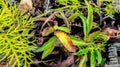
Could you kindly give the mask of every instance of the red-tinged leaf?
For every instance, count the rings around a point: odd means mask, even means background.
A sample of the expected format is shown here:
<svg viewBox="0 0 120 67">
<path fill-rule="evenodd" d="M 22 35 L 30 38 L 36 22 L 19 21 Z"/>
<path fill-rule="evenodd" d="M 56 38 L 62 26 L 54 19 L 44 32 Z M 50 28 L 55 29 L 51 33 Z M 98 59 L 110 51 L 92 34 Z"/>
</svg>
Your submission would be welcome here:
<svg viewBox="0 0 120 67">
<path fill-rule="evenodd" d="M 55 34 L 61 42 L 66 49 L 70 52 L 76 52 L 76 48 L 69 36 L 65 33 L 61 31 L 56 31 Z"/>
<path fill-rule="evenodd" d="M 87 58 L 87 54 L 85 54 L 85 55 L 81 57 L 80 62 L 78 66 L 79 67 L 85 67 L 86 66 Z"/>
<path fill-rule="evenodd" d="M 109 28 L 106 28 L 102 31 L 108 34 L 107 35 L 111 38 L 115 38 L 119 36 L 117 35 L 120 34 L 120 30 L 117 30 Z"/>
</svg>

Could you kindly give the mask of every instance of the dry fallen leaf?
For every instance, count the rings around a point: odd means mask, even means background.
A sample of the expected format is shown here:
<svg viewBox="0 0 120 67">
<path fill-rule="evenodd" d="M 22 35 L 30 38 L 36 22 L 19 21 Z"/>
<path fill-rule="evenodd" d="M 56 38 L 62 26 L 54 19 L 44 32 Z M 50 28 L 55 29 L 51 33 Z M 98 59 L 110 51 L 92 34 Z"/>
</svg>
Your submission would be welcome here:
<svg viewBox="0 0 120 67">
<path fill-rule="evenodd" d="M 1 65 L 0 63 L 0 67 L 3 67 L 2 63 Z"/>
<path fill-rule="evenodd" d="M 20 3 L 19 7 L 20 11 L 24 11 L 27 10 L 32 9 L 32 0 L 21 0 Z"/>
<path fill-rule="evenodd" d="M 102 31 L 105 32 L 106 32 L 109 37 L 111 38 L 115 38 L 119 35 L 117 34 L 120 34 L 120 30 L 117 30 L 109 28 L 106 28 Z"/>
</svg>

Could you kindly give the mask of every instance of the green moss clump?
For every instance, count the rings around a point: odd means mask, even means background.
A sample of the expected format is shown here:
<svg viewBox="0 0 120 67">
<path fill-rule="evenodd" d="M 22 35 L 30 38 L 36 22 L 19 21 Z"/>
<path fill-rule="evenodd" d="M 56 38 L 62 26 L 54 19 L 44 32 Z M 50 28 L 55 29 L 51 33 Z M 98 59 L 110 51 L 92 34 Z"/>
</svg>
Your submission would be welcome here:
<svg viewBox="0 0 120 67">
<path fill-rule="evenodd" d="M 0 56 L 0 61 L 2 61 L 6 59 L 10 62 L 7 63 L 12 64 L 12 67 L 16 67 L 14 66 L 21 67 L 19 66 L 26 67 L 30 67 L 30 62 L 31 64 L 32 60 L 31 58 L 35 55 L 30 51 L 32 50 L 36 47 L 33 45 L 28 45 L 30 44 L 34 44 L 34 41 L 29 41 L 28 38 L 29 37 L 33 36 L 33 34 L 29 34 L 29 31 L 34 27 L 33 25 L 34 23 L 32 18 L 25 16 L 24 17 L 24 13 L 20 12 L 19 11 L 16 5 L 17 4 L 11 3 L 11 4 L 4 0 L 0 0 L 0 54 L 1 58 Z"/>
</svg>

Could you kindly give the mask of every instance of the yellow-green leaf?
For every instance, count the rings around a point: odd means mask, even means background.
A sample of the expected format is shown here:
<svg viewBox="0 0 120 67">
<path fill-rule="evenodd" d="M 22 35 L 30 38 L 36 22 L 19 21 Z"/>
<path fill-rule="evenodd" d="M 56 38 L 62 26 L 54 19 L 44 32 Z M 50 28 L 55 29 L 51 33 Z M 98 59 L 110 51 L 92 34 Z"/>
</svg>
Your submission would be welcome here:
<svg viewBox="0 0 120 67">
<path fill-rule="evenodd" d="M 79 39 L 73 36 L 70 36 L 71 39 L 73 43 L 77 46 L 85 46 L 87 44 L 81 39 Z"/>
<path fill-rule="evenodd" d="M 85 2 L 87 6 L 88 11 L 87 22 L 88 33 L 89 33 L 92 27 L 93 19 L 93 13 L 92 6 L 85 0 Z"/>
<path fill-rule="evenodd" d="M 46 50 L 45 49 L 42 55 L 42 59 L 46 58 L 47 56 L 51 54 L 51 53 L 55 47 L 55 41 L 53 45 L 52 43 Z"/>
<path fill-rule="evenodd" d="M 75 53 L 77 56 L 83 55 L 88 53 L 89 49 L 87 48 L 83 49 L 79 49 L 79 51 Z"/>
<path fill-rule="evenodd" d="M 96 63 L 96 58 L 95 53 L 96 52 L 92 51 L 90 57 L 90 67 L 95 67 Z"/>
<path fill-rule="evenodd" d="M 67 27 L 60 26 L 56 29 L 63 31 L 67 33 L 70 33 L 70 29 Z"/>
<path fill-rule="evenodd" d="M 80 15 L 79 17 L 81 18 L 83 25 L 83 29 L 85 37 L 85 39 L 88 35 L 88 29 L 87 22 L 87 18 L 81 14 Z"/>
<path fill-rule="evenodd" d="M 69 21 L 74 22 L 74 20 L 78 17 L 79 17 L 80 14 L 76 12 L 77 13 L 72 14 L 68 19 Z"/>
<path fill-rule="evenodd" d="M 89 34 L 88 39 L 87 37 L 88 42 L 93 42 L 94 40 L 94 43 L 96 39 L 96 41 L 100 39 L 102 42 L 107 42 L 109 39 L 109 37 L 105 34 L 99 31 L 95 31 L 97 32 L 92 32 L 94 33 Z"/>
<path fill-rule="evenodd" d="M 97 53 L 96 60 L 98 61 L 97 64 L 101 64 L 102 60 L 101 50 L 100 52 L 100 50 L 96 50 L 96 55 Z"/>
<path fill-rule="evenodd" d="M 76 52 L 76 48 L 69 36 L 64 32 L 60 31 L 56 31 L 55 34 L 61 42 L 64 47 L 70 52 Z"/>
<path fill-rule="evenodd" d="M 51 45 L 55 44 L 56 40 L 56 36 L 54 36 L 52 37 L 40 47 L 35 50 L 35 52 L 41 52 L 47 50 L 50 46 L 51 48 Z"/>
</svg>

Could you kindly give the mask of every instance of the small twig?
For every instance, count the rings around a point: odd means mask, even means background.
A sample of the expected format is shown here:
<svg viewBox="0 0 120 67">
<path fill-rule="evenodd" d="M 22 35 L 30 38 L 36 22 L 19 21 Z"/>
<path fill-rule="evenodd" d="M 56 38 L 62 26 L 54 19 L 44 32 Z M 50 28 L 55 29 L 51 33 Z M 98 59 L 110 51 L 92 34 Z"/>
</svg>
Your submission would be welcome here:
<svg viewBox="0 0 120 67">
<path fill-rule="evenodd" d="M 41 27 L 41 30 L 39 31 L 43 31 L 42 30 L 45 25 L 45 24 L 49 22 L 49 20 L 55 19 L 55 14 L 58 12 L 55 12 L 49 16 L 45 21 Z"/>
<path fill-rule="evenodd" d="M 52 12 L 57 12 L 59 8 L 60 9 L 64 10 L 71 7 L 82 8 L 88 8 L 85 6 L 80 6 L 82 5 L 75 6 L 71 5 L 73 6 L 68 6 L 62 7 L 55 9 L 51 9 L 42 14 L 39 15 L 33 18 L 36 19 L 42 17 Z"/>
<path fill-rule="evenodd" d="M 45 9 L 44 12 L 48 11 L 50 2 L 50 0 L 45 0 L 45 7 L 44 5 Z"/>
<path fill-rule="evenodd" d="M 66 15 L 60 12 L 61 15 L 63 19 L 64 23 L 66 23 L 67 27 L 70 29 L 71 29 L 67 18 L 68 17 L 64 16 Z"/>
<path fill-rule="evenodd" d="M 98 6 L 99 12 L 100 22 L 100 26 L 102 21 L 101 9 L 101 4 L 100 0 L 98 0 Z"/>
<path fill-rule="evenodd" d="M 37 16 L 33 18 L 35 20 L 48 14 L 55 11 L 55 9 L 50 9 L 52 10 L 49 10 L 44 13 Z"/>
</svg>

